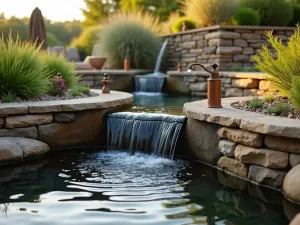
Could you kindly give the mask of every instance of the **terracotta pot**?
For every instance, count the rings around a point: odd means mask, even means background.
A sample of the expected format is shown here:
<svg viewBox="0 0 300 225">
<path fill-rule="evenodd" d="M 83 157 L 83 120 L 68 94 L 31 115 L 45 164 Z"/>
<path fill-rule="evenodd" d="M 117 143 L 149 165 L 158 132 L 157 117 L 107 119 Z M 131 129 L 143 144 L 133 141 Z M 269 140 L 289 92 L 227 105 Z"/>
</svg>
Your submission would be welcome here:
<svg viewBox="0 0 300 225">
<path fill-rule="evenodd" d="M 88 61 L 91 67 L 96 70 L 100 70 L 103 66 L 106 60 L 106 57 L 94 56 L 90 56 L 88 59 Z"/>
</svg>

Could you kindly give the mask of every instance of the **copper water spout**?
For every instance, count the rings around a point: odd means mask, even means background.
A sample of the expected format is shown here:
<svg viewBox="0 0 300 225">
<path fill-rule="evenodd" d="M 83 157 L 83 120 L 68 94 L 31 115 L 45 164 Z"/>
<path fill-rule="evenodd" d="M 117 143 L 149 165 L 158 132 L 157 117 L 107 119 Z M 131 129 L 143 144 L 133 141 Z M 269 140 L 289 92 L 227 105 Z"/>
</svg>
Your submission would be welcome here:
<svg viewBox="0 0 300 225">
<path fill-rule="evenodd" d="M 221 87 L 221 81 L 219 77 L 219 72 L 217 69 L 218 65 L 217 64 L 213 64 L 210 66 L 214 69 L 211 71 L 207 70 L 207 68 L 201 64 L 197 63 L 194 63 L 190 65 L 188 69 L 188 72 L 191 72 L 193 67 L 195 66 L 199 66 L 203 68 L 204 70 L 210 74 L 210 78 L 207 81 L 208 85 L 207 88 L 208 108 L 222 108 L 221 101 L 222 96 Z"/>
</svg>

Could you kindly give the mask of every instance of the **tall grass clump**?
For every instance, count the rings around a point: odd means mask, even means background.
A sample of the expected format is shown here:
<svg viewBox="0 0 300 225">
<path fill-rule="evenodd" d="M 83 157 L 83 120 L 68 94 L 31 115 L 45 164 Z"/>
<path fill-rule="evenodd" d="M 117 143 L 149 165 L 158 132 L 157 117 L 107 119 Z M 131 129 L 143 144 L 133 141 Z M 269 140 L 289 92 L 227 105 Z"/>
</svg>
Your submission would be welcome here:
<svg viewBox="0 0 300 225">
<path fill-rule="evenodd" d="M 293 105 L 295 109 L 300 110 L 300 77 L 294 77 L 293 80 L 292 88 L 290 93 L 290 97 Z"/>
<path fill-rule="evenodd" d="M 142 26 L 144 25 L 134 22 L 128 22 L 119 22 L 111 24 L 105 27 L 102 32 L 101 44 L 110 64 L 117 68 L 123 68 L 124 60 L 127 56 L 130 59 L 131 67 L 141 69 L 153 69 L 160 47 L 160 42 L 156 35 L 148 29 Z"/>
<path fill-rule="evenodd" d="M 56 54 L 51 54 L 45 53 L 41 55 L 41 62 L 43 66 L 43 72 L 48 75 L 49 79 L 56 75 L 57 73 L 61 73 L 61 75 L 64 80 L 64 82 L 68 89 L 71 88 L 76 85 L 79 79 L 75 72 L 75 66 L 73 62 L 69 62 L 63 54 L 57 56 Z"/>
<path fill-rule="evenodd" d="M 27 42 L 22 42 L 18 36 L 14 41 L 11 34 L 10 34 L 6 40 L 3 35 L 0 39 L 0 96 L 6 96 L 10 95 L 17 96 L 21 98 L 30 98 L 37 97 L 47 92 L 48 79 L 49 73 L 44 71 L 44 67 L 41 63 L 39 58 L 41 46 L 37 46 L 36 44 Z"/>
<path fill-rule="evenodd" d="M 237 1 L 235 0 L 180 0 L 183 5 L 183 11 L 185 15 L 195 21 L 201 26 L 211 26 L 216 25 L 227 22 L 235 11 L 237 6 Z"/>
<path fill-rule="evenodd" d="M 288 1 L 284 0 L 242 0 L 242 5 L 253 9 L 258 11 L 260 16 L 261 25 L 270 26 L 285 26 L 289 24 L 292 19 L 293 15 L 293 10 L 291 5 Z"/>
<path fill-rule="evenodd" d="M 287 96 L 291 90 L 293 81 L 293 77 L 300 77 L 300 29 L 299 24 L 296 30 L 293 35 L 289 38 L 287 46 L 283 45 L 282 41 L 277 37 L 272 35 L 272 32 L 267 32 L 266 35 L 274 50 L 275 56 L 273 53 L 267 46 L 263 46 L 256 56 L 252 57 L 257 63 L 257 68 L 262 71 L 268 74 L 268 79 L 272 84 L 272 85 L 280 90 L 281 94 Z"/>
</svg>

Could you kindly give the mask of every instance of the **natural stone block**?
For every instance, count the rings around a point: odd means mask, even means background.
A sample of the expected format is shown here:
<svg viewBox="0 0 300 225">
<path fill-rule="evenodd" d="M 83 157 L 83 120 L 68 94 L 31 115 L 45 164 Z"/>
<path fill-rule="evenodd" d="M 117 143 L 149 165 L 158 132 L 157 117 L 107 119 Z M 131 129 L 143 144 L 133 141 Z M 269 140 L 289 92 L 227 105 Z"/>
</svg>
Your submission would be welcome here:
<svg viewBox="0 0 300 225">
<path fill-rule="evenodd" d="M 289 162 L 291 166 L 291 167 L 295 167 L 296 165 L 300 164 L 300 154 L 295 154 L 291 153 L 289 157 Z"/>
<path fill-rule="evenodd" d="M 6 117 L 5 122 L 5 127 L 8 128 L 15 128 L 28 127 L 38 125 L 51 123 L 53 121 L 53 117 L 52 114 L 34 114 L 36 115 L 30 114 L 32 115 L 13 116 Z"/>
<path fill-rule="evenodd" d="M 230 39 L 237 39 L 241 37 L 241 35 L 240 34 L 236 32 L 222 31 L 219 31 L 215 32 L 209 33 L 205 35 L 205 39 L 213 39 L 217 38 Z"/>
<path fill-rule="evenodd" d="M 248 45 L 248 43 L 243 39 L 235 39 L 233 44 L 234 46 L 247 47 Z"/>
<path fill-rule="evenodd" d="M 207 41 L 205 40 L 200 40 L 198 41 L 197 42 L 197 46 L 198 48 L 202 48 L 206 46 L 207 46 Z"/>
<path fill-rule="evenodd" d="M 207 54 L 215 54 L 216 50 L 216 47 L 215 46 L 211 46 L 209 47 L 205 47 L 204 49 L 204 53 Z"/>
<path fill-rule="evenodd" d="M 192 83 L 197 81 L 197 78 L 195 77 L 184 77 L 184 79 L 182 79 L 186 82 L 191 82 Z"/>
<path fill-rule="evenodd" d="M 189 62 L 187 63 L 195 62 L 196 61 L 196 57 L 190 57 L 188 58 L 183 58 L 182 57 L 181 62 Z"/>
<path fill-rule="evenodd" d="M 261 80 L 259 83 L 259 88 L 260 90 L 273 92 L 277 91 L 276 88 L 273 87 L 269 81 L 265 80 Z"/>
<path fill-rule="evenodd" d="M 194 41 L 186 41 L 188 42 L 183 42 L 181 46 L 184 48 L 191 49 L 192 48 L 196 48 L 196 43 L 198 42 Z"/>
<path fill-rule="evenodd" d="M 226 137 L 227 139 L 236 143 L 244 144 L 245 145 L 255 147 L 262 147 L 263 145 L 263 135 L 256 133 L 251 132 L 239 129 L 230 128 L 226 127 L 222 127 L 218 132 L 218 135 L 221 137 Z"/>
<path fill-rule="evenodd" d="M 208 45 L 211 46 L 232 46 L 232 40 L 220 39 L 211 39 L 208 41 Z"/>
<path fill-rule="evenodd" d="M 243 95 L 246 96 L 260 96 L 264 95 L 264 91 L 263 91 L 256 89 L 244 89 L 244 91 Z"/>
<path fill-rule="evenodd" d="M 193 36 L 193 41 L 205 40 L 204 39 L 204 35 L 197 35 Z"/>
<path fill-rule="evenodd" d="M 236 62 L 249 62 L 249 56 L 247 55 L 240 54 L 238 55 L 234 55 L 233 57 L 233 61 Z"/>
<path fill-rule="evenodd" d="M 281 170 L 276 170 L 263 167 L 255 165 L 251 165 L 249 168 L 249 170 L 248 179 L 259 184 L 268 186 L 280 189 L 283 182 L 285 175 L 286 177 L 286 172 Z"/>
<path fill-rule="evenodd" d="M 203 51 L 202 47 L 201 49 L 191 49 L 190 52 L 191 53 L 201 54 Z"/>
<path fill-rule="evenodd" d="M 242 54 L 245 55 L 254 55 L 255 53 L 253 48 L 251 47 L 245 47 L 247 48 L 243 48 L 243 50 Z"/>
<path fill-rule="evenodd" d="M 230 173 L 238 176 L 243 178 L 247 178 L 248 168 L 246 165 L 232 158 L 226 157 L 228 156 L 224 156 L 220 158 L 217 164 L 217 167 L 226 171 Z"/>
<path fill-rule="evenodd" d="M 259 80 L 255 79 L 232 79 L 232 87 L 243 88 L 250 88 L 248 89 L 254 88 L 258 88 L 259 86 Z"/>
<path fill-rule="evenodd" d="M 227 84 L 231 84 L 231 78 L 221 77 L 222 84 Z M 230 86 L 231 86 L 232 85 L 230 85 Z"/>
<path fill-rule="evenodd" d="M 56 113 L 58 114 L 54 114 L 54 120 L 55 122 L 64 123 L 71 122 L 75 121 L 75 113 Z"/>
<path fill-rule="evenodd" d="M 225 93 L 225 97 L 239 97 L 243 96 L 243 89 L 239 88 L 227 88 Z"/>
<path fill-rule="evenodd" d="M 28 128 L 23 128 L 5 129 L 0 129 L 0 137 L 21 137 L 33 139 L 37 139 L 37 131 L 36 127 L 26 127 Z"/>
<path fill-rule="evenodd" d="M 196 91 L 200 92 L 208 90 L 207 89 L 207 83 L 205 82 L 198 82 L 196 83 L 191 83 L 190 86 L 190 90 L 192 91 Z"/>
<path fill-rule="evenodd" d="M 235 176 L 231 176 L 225 173 L 221 170 L 217 170 L 217 176 L 220 183 L 225 186 L 228 187 L 238 190 L 247 190 L 248 181 L 239 177 Z"/>
<path fill-rule="evenodd" d="M 243 163 L 248 164 L 253 164 L 275 169 L 283 169 L 287 168 L 289 156 L 288 153 L 279 151 L 275 151 L 270 149 L 262 148 L 255 148 L 247 146 L 242 145 L 238 145 L 235 150 L 234 152 L 235 156 L 236 159 Z"/>
<path fill-rule="evenodd" d="M 250 39 L 259 40 L 261 39 L 261 35 L 260 34 L 248 33 L 243 33 L 242 36 L 242 38 L 246 39 Z"/>
<path fill-rule="evenodd" d="M 185 34 L 187 35 L 182 35 L 182 40 L 183 42 L 192 41 L 192 34 Z"/>
<path fill-rule="evenodd" d="M 300 153 L 300 139 L 289 138 L 276 136 L 271 136 L 267 135 L 264 142 L 267 147 L 272 149 L 282 151 L 294 153 Z"/>
<path fill-rule="evenodd" d="M 192 97 L 193 96 L 202 97 L 207 97 L 207 92 L 191 92 Z"/>
<path fill-rule="evenodd" d="M 219 143 L 219 151 L 224 155 L 229 157 L 233 157 L 234 156 L 234 152 L 237 145 L 236 143 L 226 140 L 221 140 Z"/>
<path fill-rule="evenodd" d="M 293 167 L 287 174 L 284 180 L 283 187 L 283 192 L 288 199 L 298 203 L 300 203 L 300 178 L 299 180 L 300 174 L 300 165 L 296 165 L 298 166 Z"/>
<path fill-rule="evenodd" d="M 21 148 L 14 142 L 7 138 L 0 138 L 0 164 L 6 163 L 9 162 L 14 162 L 23 160 L 23 152 Z"/>
<path fill-rule="evenodd" d="M 242 48 L 237 46 L 230 47 L 228 46 L 221 46 L 217 47 L 217 49 L 216 53 L 218 54 L 225 55 L 233 55 L 242 53 Z"/>
</svg>

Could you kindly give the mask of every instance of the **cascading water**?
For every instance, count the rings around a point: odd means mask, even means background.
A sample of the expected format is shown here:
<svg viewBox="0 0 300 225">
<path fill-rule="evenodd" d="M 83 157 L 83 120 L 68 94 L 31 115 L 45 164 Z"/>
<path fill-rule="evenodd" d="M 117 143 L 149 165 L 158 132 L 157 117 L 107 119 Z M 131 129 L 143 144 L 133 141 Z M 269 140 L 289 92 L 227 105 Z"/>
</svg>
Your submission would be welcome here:
<svg viewBox="0 0 300 225">
<path fill-rule="evenodd" d="M 156 62 L 154 73 L 145 75 L 141 75 L 135 76 L 135 80 L 136 90 L 138 92 L 149 92 L 160 93 L 165 79 L 165 74 L 161 73 L 160 70 L 162 60 L 165 50 L 167 46 L 168 40 L 167 41 L 166 39 L 161 48 L 158 56 Z"/>
<path fill-rule="evenodd" d="M 125 150 L 133 154 L 137 152 L 141 152 L 155 155 L 161 157 L 172 159 L 174 154 L 177 140 L 181 129 L 185 121 L 186 117 L 184 116 L 178 116 L 161 114 L 141 113 L 121 112 L 119 113 L 113 113 L 108 115 L 108 149 L 113 150 Z"/>
</svg>

